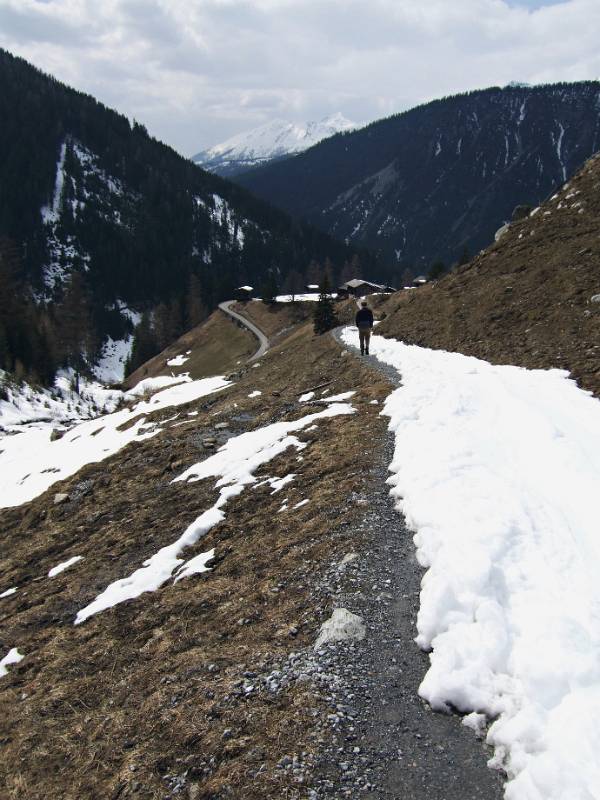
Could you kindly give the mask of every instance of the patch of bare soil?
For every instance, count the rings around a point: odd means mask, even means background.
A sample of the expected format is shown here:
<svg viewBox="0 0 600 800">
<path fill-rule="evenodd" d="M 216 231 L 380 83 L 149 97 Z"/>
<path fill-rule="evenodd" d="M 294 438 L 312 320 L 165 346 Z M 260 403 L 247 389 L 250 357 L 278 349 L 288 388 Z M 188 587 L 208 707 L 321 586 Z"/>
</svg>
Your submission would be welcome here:
<svg viewBox="0 0 600 800">
<path fill-rule="evenodd" d="M 144 378 L 165 375 L 176 375 L 189 372 L 191 378 L 197 379 L 218 374 L 227 374 L 237 368 L 240 363 L 244 363 L 256 349 L 256 339 L 248 330 L 238 326 L 218 309 L 207 320 L 183 335 L 179 339 L 158 355 L 144 364 L 129 376 L 124 382 L 125 388 L 131 388 Z M 180 355 L 185 356 L 187 360 L 179 366 L 168 365 L 167 361 Z"/>
<path fill-rule="evenodd" d="M 0 600 L 0 653 L 17 646 L 25 658 L 0 679 L 0 783 L 3 797 L 22 800 L 101 798 L 295 798 L 305 796 L 297 771 L 277 768 L 283 756 L 296 752 L 308 765 L 318 744 L 314 720 L 326 712 L 311 683 L 292 680 L 274 690 L 265 678 L 296 649 L 311 646 L 326 609 L 315 603 L 311 588 L 332 561 L 357 546 L 354 522 L 361 510 L 353 501 L 373 458 L 366 444 L 384 436 L 385 424 L 369 401 L 387 396 L 389 384 L 352 357 L 344 356 L 330 336 L 314 337 L 308 324 L 283 345 L 274 347 L 257 367 L 244 367 L 235 386 L 182 408 L 178 423 L 192 410 L 199 413 L 181 426 L 174 423 L 153 439 L 134 444 L 100 464 L 92 464 L 22 507 L 3 510 L 0 521 L 1 587 L 18 586 L 18 593 Z M 296 402 L 299 394 L 324 383 L 331 394 L 355 388 L 356 415 L 318 421 L 317 428 L 297 434 L 308 445 L 300 454 L 291 448 L 257 472 L 257 476 L 296 474 L 295 480 L 273 495 L 270 486 L 250 487 L 227 504 L 226 519 L 184 554 L 188 557 L 215 547 L 211 571 L 181 580 L 107 610 L 75 627 L 74 615 L 116 579 L 127 577 L 158 549 L 174 541 L 217 498 L 213 480 L 173 484 L 171 479 L 212 452 L 204 443 L 208 434 L 220 443 L 249 429 L 309 414 L 316 407 Z M 75 554 L 84 559 L 51 580 L 46 573 Z M 54 506 L 55 492 L 68 493 L 69 501 Z M 290 507 L 305 498 L 311 502 L 295 510 Z M 285 497 L 290 510 L 278 513 Z M 168 419 L 168 408 L 154 417 Z"/>
<path fill-rule="evenodd" d="M 473 355 L 495 363 L 508 363 L 531 368 L 561 368 L 569 370 L 581 386 L 600 396 L 600 303 L 590 300 L 600 292 L 600 156 L 594 156 L 573 179 L 533 215 L 512 224 L 499 241 L 467 264 L 436 283 L 393 295 L 386 305 L 387 318 L 378 329 L 378 333 L 402 339 L 409 343 Z"/>
</svg>

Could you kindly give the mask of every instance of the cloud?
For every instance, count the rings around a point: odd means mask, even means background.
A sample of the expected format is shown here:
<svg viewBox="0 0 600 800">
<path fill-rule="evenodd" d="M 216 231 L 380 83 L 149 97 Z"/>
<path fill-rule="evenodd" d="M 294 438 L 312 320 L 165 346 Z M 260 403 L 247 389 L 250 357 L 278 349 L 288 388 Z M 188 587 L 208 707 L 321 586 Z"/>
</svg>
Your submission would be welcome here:
<svg viewBox="0 0 600 800">
<path fill-rule="evenodd" d="M 412 0 L 103 0 L 0 0 L 0 45 L 124 113 L 145 123 L 152 133 L 188 155 L 223 138 L 278 116 L 300 121 L 340 110 L 357 121 L 365 121 L 399 111 L 436 97 L 516 80 L 532 83 L 600 77 L 600 57 L 594 34 L 600 27 L 600 4 L 595 0 L 568 0 L 550 3 L 539 0 L 433 0 L 419 5 Z"/>
</svg>

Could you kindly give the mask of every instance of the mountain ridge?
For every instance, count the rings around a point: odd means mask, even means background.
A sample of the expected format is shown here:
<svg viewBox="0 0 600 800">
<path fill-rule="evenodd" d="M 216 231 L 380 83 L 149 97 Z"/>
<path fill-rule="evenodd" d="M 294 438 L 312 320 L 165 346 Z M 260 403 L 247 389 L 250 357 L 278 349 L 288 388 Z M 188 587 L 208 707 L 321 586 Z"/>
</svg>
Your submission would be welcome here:
<svg viewBox="0 0 600 800">
<path fill-rule="evenodd" d="M 230 177 L 240 172 L 253 167 L 294 155 L 311 147 L 326 138 L 355 129 L 357 125 L 343 116 L 339 111 L 316 121 L 312 121 L 300 124 L 280 119 L 276 119 L 248 131 L 237 134 L 222 142 L 192 156 L 192 161 L 205 169 L 225 177 Z"/>
<path fill-rule="evenodd" d="M 495 231 L 510 218 L 513 210 L 519 204 L 537 205 L 577 169 L 600 145 L 600 83 L 596 81 L 531 86 L 494 87 L 436 100 L 370 124 L 344 136 L 343 145 L 334 137 L 289 160 L 256 168 L 235 177 L 236 181 L 260 196 L 344 240 L 368 246 L 384 260 L 421 271 L 439 259 L 448 265 L 460 259 L 466 249 L 471 255 L 491 242 Z"/>
</svg>

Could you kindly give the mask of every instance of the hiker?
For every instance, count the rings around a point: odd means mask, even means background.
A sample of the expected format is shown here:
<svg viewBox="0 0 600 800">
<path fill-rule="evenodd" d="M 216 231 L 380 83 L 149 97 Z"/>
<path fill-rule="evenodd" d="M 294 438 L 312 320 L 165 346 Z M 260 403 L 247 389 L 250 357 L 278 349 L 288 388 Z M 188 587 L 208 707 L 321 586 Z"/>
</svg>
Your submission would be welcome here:
<svg viewBox="0 0 600 800">
<path fill-rule="evenodd" d="M 369 355 L 369 342 L 374 322 L 373 313 L 367 306 L 367 303 L 364 299 L 361 303 L 361 307 L 357 313 L 355 319 L 355 323 L 359 332 L 361 355 L 365 354 Z"/>
</svg>

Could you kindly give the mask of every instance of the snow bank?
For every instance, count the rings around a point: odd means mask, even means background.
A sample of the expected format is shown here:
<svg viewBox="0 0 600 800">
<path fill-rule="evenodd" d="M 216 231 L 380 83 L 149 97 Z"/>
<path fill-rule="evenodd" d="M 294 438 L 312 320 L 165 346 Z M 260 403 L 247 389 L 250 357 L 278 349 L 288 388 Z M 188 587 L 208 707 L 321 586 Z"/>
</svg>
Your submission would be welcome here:
<svg viewBox="0 0 600 800">
<path fill-rule="evenodd" d="M 78 612 L 74 624 L 80 624 L 93 615 L 127 600 L 135 598 L 145 592 L 155 591 L 175 574 L 176 580 L 187 575 L 203 571 L 204 564 L 214 556 L 213 551 L 197 555 L 185 564 L 180 556 L 185 549 L 193 545 L 213 527 L 225 519 L 224 507 L 231 498 L 239 495 L 247 485 L 255 483 L 254 471 L 291 446 L 302 450 L 306 445 L 291 434 L 304 428 L 316 420 L 355 412 L 351 405 L 337 403 L 318 413 L 308 415 L 296 421 L 275 423 L 230 439 L 212 456 L 192 466 L 181 475 L 174 479 L 173 483 L 184 481 L 193 482 L 212 477 L 218 478 L 215 488 L 219 489 L 219 495 L 214 505 L 197 517 L 176 541 L 164 547 L 144 562 L 142 566 L 126 578 L 113 582 L 90 604 Z"/>
<path fill-rule="evenodd" d="M 183 382 L 158 392 L 148 400 L 138 402 L 134 407 L 82 422 L 69 429 L 59 440 L 51 441 L 53 426 L 44 422 L 34 423 L 2 439 L 0 450 L 0 507 L 17 506 L 39 495 L 56 482 L 72 475 L 87 464 L 104 460 L 133 441 L 142 441 L 155 435 L 161 430 L 160 425 L 146 423 L 146 415 L 173 406 L 185 404 L 222 389 L 230 385 L 222 376 L 192 381 L 186 375 Z M 161 384 L 161 379 L 149 379 L 143 384 L 156 386 Z M 138 393 L 139 385 L 129 394 L 135 397 Z"/>
<path fill-rule="evenodd" d="M 422 648 L 432 648 L 430 668 L 418 691 L 434 708 L 483 713 L 492 721 L 486 740 L 497 749 L 493 765 L 503 765 L 510 777 L 506 789 L 507 800 L 582 800 L 600 797 L 600 582 L 600 538 L 598 534 L 598 489 L 600 473 L 600 402 L 578 388 L 562 370 L 532 371 L 510 366 L 497 366 L 458 354 L 427 350 L 374 336 L 371 353 L 400 371 L 403 385 L 388 397 L 384 409 L 396 438 L 390 491 L 414 531 L 419 562 L 428 569 L 422 583 L 417 642 Z M 357 344 L 357 333 L 347 328 L 342 335 L 347 343 Z"/>
<path fill-rule="evenodd" d="M 7 666 L 18 663 L 25 657 L 21 654 L 20 654 L 17 648 L 12 648 L 5 657 L 0 660 L 0 677 L 3 677 L 8 674 Z"/>
</svg>

